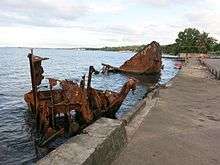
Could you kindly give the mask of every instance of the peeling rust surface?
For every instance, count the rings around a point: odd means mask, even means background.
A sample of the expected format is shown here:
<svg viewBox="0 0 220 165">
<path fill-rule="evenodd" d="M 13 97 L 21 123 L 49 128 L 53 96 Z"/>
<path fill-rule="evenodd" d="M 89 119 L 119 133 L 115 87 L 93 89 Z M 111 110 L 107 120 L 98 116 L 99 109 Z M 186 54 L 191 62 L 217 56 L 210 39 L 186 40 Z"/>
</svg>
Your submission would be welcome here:
<svg viewBox="0 0 220 165">
<path fill-rule="evenodd" d="M 41 64 L 43 60 L 47 60 L 49 58 L 44 58 L 37 56 L 32 56 L 32 62 L 34 73 L 35 78 L 34 85 L 38 85 L 37 86 L 41 84 L 41 82 L 44 78 L 44 76 L 42 74 L 44 73 L 43 66 L 42 68 Z"/>
<path fill-rule="evenodd" d="M 138 74 L 151 74 L 160 73 L 161 68 L 162 66 L 162 62 L 161 60 L 162 56 L 159 43 L 158 43 L 154 41 L 153 42 L 144 47 L 141 51 L 137 53 L 123 64 L 119 67 L 114 67 L 108 64 L 102 64 L 104 67 L 103 72 L 108 72 L 106 71 L 115 72 L 129 73 Z"/>
</svg>

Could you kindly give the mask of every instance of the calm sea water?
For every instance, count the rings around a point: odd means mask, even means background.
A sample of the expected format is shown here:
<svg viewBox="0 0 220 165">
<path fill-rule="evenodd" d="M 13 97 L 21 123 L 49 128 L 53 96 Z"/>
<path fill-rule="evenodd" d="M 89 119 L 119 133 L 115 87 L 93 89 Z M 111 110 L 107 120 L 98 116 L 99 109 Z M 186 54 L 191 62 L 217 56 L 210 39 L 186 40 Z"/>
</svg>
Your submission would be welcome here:
<svg viewBox="0 0 220 165">
<path fill-rule="evenodd" d="M 23 99 L 24 93 L 31 89 L 31 86 L 29 70 L 29 65 L 27 55 L 29 53 L 29 49 L 21 48 L 0 48 L 0 125 L 0 164 L 15 164 L 30 163 L 36 158 L 34 146 L 31 134 L 31 124 L 29 120 L 29 115 L 27 112 L 27 107 Z M 128 52 L 124 53 L 120 52 L 90 51 L 74 50 L 52 49 L 34 49 L 35 54 L 45 57 L 51 58 L 47 61 L 43 61 L 44 73 L 45 77 L 51 77 L 63 79 L 73 79 L 79 82 L 82 75 L 88 72 L 88 66 L 93 65 L 97 70 L 101 70 L 101 63 L 107 63 L 116 66 L 120 66 L 123 62 L 131 57 L 134 53 Z M 164 83 L 176 75 L 177 71 L 174 67 L 174 61 L 166 59 L 163 59 L 164 68 L 159 79 L 151 79 L 150 77 L 146 77 L 139 83 L 134 95 L 130 93 L 116 115 L 119 117 L 133 106 L 137 101 L 143 97 L 151 83 L 157 81 Z M 119 91 L 122 86 L 127 80 L 128 76 L 120 74 L 116 74 L 104 75 L 101 74 L 93 76 L 92 86 L 98 89 Z"/>
</svg>

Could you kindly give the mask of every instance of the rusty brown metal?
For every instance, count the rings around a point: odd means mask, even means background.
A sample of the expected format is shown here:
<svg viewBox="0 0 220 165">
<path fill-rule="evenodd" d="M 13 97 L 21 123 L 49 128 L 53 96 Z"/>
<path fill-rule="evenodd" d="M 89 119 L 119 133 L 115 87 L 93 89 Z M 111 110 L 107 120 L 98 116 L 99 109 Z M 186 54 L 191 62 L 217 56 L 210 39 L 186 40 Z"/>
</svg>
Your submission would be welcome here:
<svg viewBox="0 0 220 165">
<path fill-rule="evenodd" d="M 37 86 L 38 86 L 42 83 L 40 82 L 44 79 L 43 72 L 44 74 L 43 66 L 42 68 L 41 64 L 43 60 L 47 60 L 49 58 L 43 58 L 38 56 L 32 55 L 34 54 L 29 54 L 29 58 L 32 60 L 30 60 L 31 66 L 33 69 L 33 75 L 34 79 L 33 84 Z"/>
<path fill-rule="evenodd" d="M 43 66 L 42 68 L 41 63 L 43 60 L 47 60 L 49 58 L 44 58 L 37 56 L 33 55 L 33 49 L 31 49 L 31 53 L 28 54 L 29 62 L 30 66 L 31 80 L 32 86 L 32 90 L 33 100 L 34 100 L 32 105 L 31 108 L 34 113 L 36 113 L 36 126 L 37 130 L 39 128 L 39 124 L 40 116 L 39 111 L 37 109 L 37 86 L 39 86 L 40 85 L 42 80 L 45 77 L 42 75 L 44 71 L 43 70 Z"/>
<path fill-rule="evenodd" d="M 40 91 L 36 91 L 36 101 L 35 98 L 34 92 L 33 90 L 29 92 L 24 95 L 24 99 L 29 107 L 36 106 L 36 120 L 38 120 L 40 133 L 41 131 L 45 137 L 50 139 L 52 135 L 52 138 L 58 132 L 62 129 L 71 134 L 76 134 L 80 130 L 102 116 L 106 116 L 108 117 L 115 118 L 115 114 L 121 105 L 130 90 L 135 90 L 136 86 L 136 82 L 134 79 L 130 79 L 125 83 L 120 92 L 98 90 L 91 87 L 92 75 L 97 73 L 93 66 L 90 66 L 89 71 L 87 83 L 87 87 L 86 88 L 85 76 L 82 77 L 80 84 L 69 80 L 59 80 L 51 78 L 48 78 L 49 90 Z M 63 125 L 60 125 L 56 122 L 59 117 L 64 119 Z M 55 85 L 60 85 L 60 89 L 53 89 Z M 39 66 L 33 67 L 33 71 L 37 70 Z M 39 57 L 37 61 L 43 61 Z"/>
<path fill-rule="evenodd" d="M 32 55 L 33 57 L 33 49 L 31 49 L 31 53 L 28 54 L 29 61 L 30 67 L 31 80 L 32 86 L 32 92 L 34 100 L 34 102 L 31 108 L 32 111 L 36 113 L 36 101 L 37 87 L 35 83 L 34 84 L 35 80 L 34 71 L 33 63 L 32 59 L 33 61 Z"/>
<path fill-rule="evenodd" d="M 113 72 L 118 72 L 136 74 L 151 74 L 160 73 L 160 72 L 162 65 L 162 59 L 161 61 L 162 56 L 159 43 L 153 41 L 142 49 L 141 51 L 137 53 L 123 64 L 119 67 L 115 67 L 108 64 L 101 64 L 105 67 L 103 68 L 104 72 L 108 71 Z"/>
</svg>

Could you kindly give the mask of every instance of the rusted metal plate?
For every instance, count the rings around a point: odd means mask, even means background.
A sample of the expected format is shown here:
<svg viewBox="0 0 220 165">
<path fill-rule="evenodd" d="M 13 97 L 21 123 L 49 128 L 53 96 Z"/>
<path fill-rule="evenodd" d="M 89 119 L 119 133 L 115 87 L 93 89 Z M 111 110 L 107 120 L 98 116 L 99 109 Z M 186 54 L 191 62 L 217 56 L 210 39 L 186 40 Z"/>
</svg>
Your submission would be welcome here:
<svg viewBox="0 0 220 165">
<path fill-rule="evenodd" d="M 115 72 L 131 73 L 136 74 L 150 74 L 159 73 L 161 69 L 162 65 L 162 56 L 159 43 L 153 41 L 142 49 L 141 51 L 137 53 L 123 64 L 119 67 L 114 67 L 108 64 L 102 64 L 104 67 L 104 72 L 108 71 Z"/>
</svg>

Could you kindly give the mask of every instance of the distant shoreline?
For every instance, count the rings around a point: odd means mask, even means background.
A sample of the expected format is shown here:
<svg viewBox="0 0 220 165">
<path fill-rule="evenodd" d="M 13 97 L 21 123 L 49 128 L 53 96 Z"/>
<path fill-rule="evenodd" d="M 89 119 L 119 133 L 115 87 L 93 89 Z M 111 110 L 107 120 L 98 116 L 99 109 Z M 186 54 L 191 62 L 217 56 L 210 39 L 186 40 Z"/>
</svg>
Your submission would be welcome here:
<svg viewBox="0 0 220 165">
<path fill-rule="evenodd" d="M 0 49 L 9 48 L 10 50 L 10 48 L 27 49 L 48 49 L 65 50 L 70 50 L 87 51 L 105 51 L 114 52 L 127 53 L 131 52 L 135 53 L 141 50 L 145 45 L 141 45 L 139 46 L 131 46 L 115 47 L 110 47 L 94 48 L 83 47 L 79 48 L 48 48 L 50 47 L 46 48 L 36 47 L 37 48 L 29 47 L 17 47 L 3 46 L 1 47 L 0 45 Z M 163 48 L 167 45 L 161 45 L 162 50 L 162 54 L 168 54 L 172 56 L 178 56 L 176 55 L 175 55 L 169 52 L 164 51 Z M 218 55 L 220 54 L 219 52 L 208 52 L 208 54 L 213 55 L 211 56 Z"/>
</svg>

